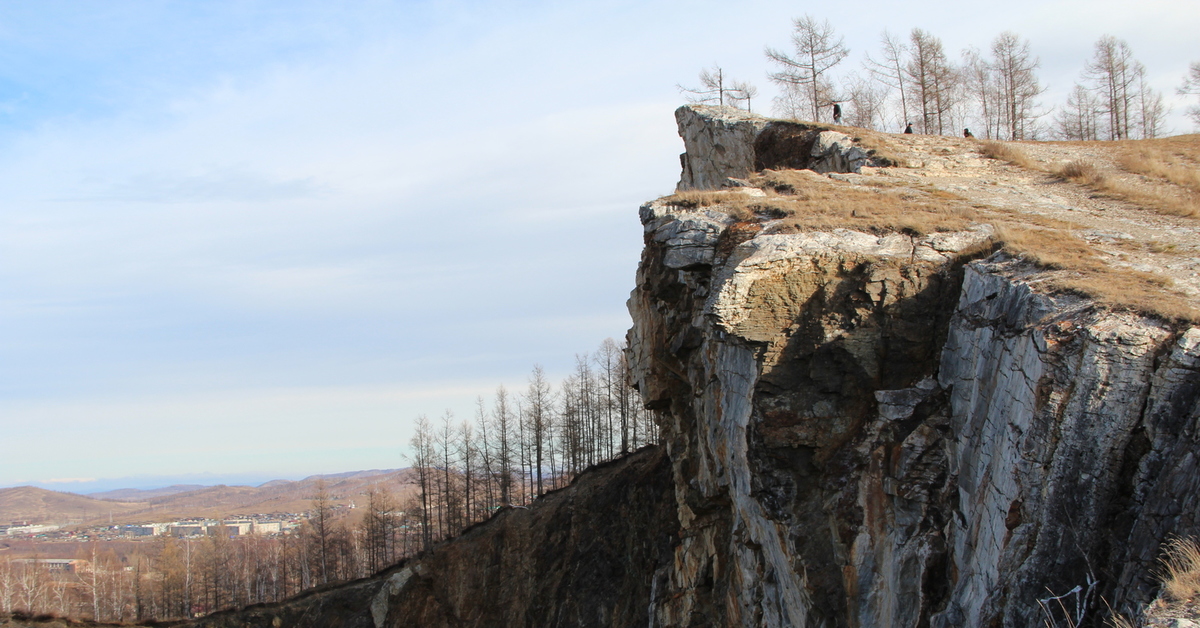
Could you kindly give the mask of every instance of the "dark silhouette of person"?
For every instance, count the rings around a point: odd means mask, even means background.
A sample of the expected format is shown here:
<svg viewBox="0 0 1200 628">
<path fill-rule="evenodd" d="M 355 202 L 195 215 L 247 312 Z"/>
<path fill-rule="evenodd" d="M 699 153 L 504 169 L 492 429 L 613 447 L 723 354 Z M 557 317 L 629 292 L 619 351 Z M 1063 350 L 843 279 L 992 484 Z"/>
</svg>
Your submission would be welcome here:
<svg viewBox="0 0 1200 628">
<path fill-rule="evenodd" d="M 911 122 L 909 122 L 906 127 L 903 133 L 906 134 L 914 134 L 914 131 Z"/>
<path fill-rule="evenodd" d="M 839 103 L 833 103 L 833 115 L 834 123 L 840 125 L 842 122 L 842 111 L 841 107 Z"/>
<path fill-rule="evenodd" d="M 969 129 L 970 128 L 964 128 L 964 129 L 963 133 L 965 138 L 975 138 Z"/>
</svg>

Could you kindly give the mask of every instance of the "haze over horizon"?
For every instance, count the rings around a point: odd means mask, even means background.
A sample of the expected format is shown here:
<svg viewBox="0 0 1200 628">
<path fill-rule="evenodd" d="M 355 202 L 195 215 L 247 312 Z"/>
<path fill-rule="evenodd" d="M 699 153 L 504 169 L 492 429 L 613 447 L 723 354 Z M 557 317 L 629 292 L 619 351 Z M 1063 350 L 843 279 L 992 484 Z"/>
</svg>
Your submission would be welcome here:
<svg viewBox="0 0 1200 628">
<path fill-rule="evenodd" d="M 1045 106 L 1060 105 L 1102 34 L 1125 39 L 1173 109 L 1167 124 L 1174 133 L 1192 132 L 1175 91 L 1190 61 L 1200 60 L 1200 4 L 1193 2 L 1014 2 L 971 7 L 943 2 L 858 2 L 826 14 L 818 4 L 669 2 L 367 2 L 335 7 L 315 2 L 226 2 L 0 3 L 0 435 L 0 487 L 28 484 L 73 492 L 165 486 L 166 478 L 291 478 L 372 468 L 398 468 L 416 415 L 473 417 L 475 397 L 503 384 L 518 393 L 535 362 L 555 381 L 608 336 L 619 340 L 630 323 L 624 307 L 642 244 L 637 205 L 673 190 L 681 149 L 671 111 L 684 101 L 675 89 L 715 62 L 762 90 L 754 108 L 767 112 L 772 94 L 763 47 L 788 47 L 791 19 L 806 13 L 831 22 L 852 50 L 842 69 L 855 69 L 885 28 L 901 36 L 918 26 L 943 39 L 952 59 L 968 44 L 983 49 L 1004 29 L 1028 39 L 1040 60 Z M 154 484 L 114 485 L 136 477 Z"/>
</svg>

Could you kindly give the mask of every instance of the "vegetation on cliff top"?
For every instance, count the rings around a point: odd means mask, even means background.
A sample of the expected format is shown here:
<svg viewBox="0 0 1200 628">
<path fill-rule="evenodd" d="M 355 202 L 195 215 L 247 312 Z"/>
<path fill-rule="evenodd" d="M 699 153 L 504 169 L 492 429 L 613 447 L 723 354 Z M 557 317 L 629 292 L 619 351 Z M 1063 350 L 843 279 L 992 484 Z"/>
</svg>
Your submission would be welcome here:
<svg viewBox="0 0 1200 628">
<path fill-rule="evenodd" d="M 843 228 L 878 234 L 899 233 L 914 235 L 962 230 L 984 222 L 996 227 L 992 245 L 1048 270 L 1043 284 L 1048 290 L 1078 294 L 1115 309 L 1125 309 L 1170 320 L 1200 322 L 1200 312 L 1189 295 L 1173 288 L 1173 280 L 1165 275 L 1111 262 L 1112 256 L 1076 234 L 1087 229 L 1081 223 L 979 202 L 960 190 L 946 189 L 918 178 L 862 176 L 840 180 L 805 170 L 766 170 L 749 177 L 749 187 L 709 191 L 684 191 L 662 198 L 661 203 L 687 208 L 711 207 L 727 213 L 741 223 L 756 223 L 776 234 Z M 1045 163 L 1032 157 L 1019 144 L 995 142 L 970 143 L 982 155 L 1085 187 L 1089 192 L 1168 216 L 1200 218 L 1200 135 L 1159 140 L 1066 144 L 1104 150 L 1127 176 L 1107 175 L 1090 162 Z M 1176 254 L 1175 245 L 1131 240 L 1119 244 L 1129 251 L 1149 250 L 1164 255 Z M 884 135 L 867 132 L 871 141 L 888 151 L 903 152 Z M 905 163 L 903 153 L 894 160 Z"/>
</svg>

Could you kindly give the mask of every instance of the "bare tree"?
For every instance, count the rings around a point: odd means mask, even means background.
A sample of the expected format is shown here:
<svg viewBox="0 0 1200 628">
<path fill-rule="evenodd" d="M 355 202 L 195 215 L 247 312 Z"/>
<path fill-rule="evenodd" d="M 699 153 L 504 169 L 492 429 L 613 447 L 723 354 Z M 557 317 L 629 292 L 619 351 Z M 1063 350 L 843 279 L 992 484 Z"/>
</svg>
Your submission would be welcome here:
<svg viewBox="0 0 1200 628">
<path fill-rule="evenodd" d="M 1184 81 L 1177 91 L 1180 95 L 1193 95 L 1200 96 L 1200 61 L 1195 61 L 1190 64 L 1188 74 L 1185 76 Z M 1200 125 L 1200 104 L 1189 107 L 1186 113 L 1192 119 L 1195 124 Z"/>
<path fill-rule="evenodd" d="M 1131 91 L 1136 79 L 1132 53 L 1127 43 L 1109 35 L 1105 35 L 1097 42 L 1093 57 L 1085 66 L 1084 75 L 1085 79 L 1091 81 L 1093 89 L 1098 93 L 1102 112 L 1107 118 L 1108 139 L 1113 140 L 1130 138 L 1131 106 L 1133 96 Z"/>
<path fill-rule="evenodd" d="M 766 57 L 780 66 L 780 70 L 769 74 L 770 79 L 787 90 L 797 91 L 805 96 L 809 106 L 810 119 L 816 121 L 820 119 L 819 113 L 822 106 L 835 100 L 832 95 L 833 87 L 826 73 L 843 60 L 849 53 L 841 37 L 835 37 L 834 29 L 827 20 L 819 23 L 809 15 L 793 20 L 794 29 L 792 40 L 795 56 L 770 47 L 765 50 Z"/>
<path fill-rule="evenodd" d="M 440 453 L 438 463 L 440 467 L 441 491 L 440 518 L 442 535 L 444 539 L 456 534 L 462 527 L 462 507 L 461 494 L 457 486 L 460 479 L 455 467 L 457 460 L 452 459 L 452 455 L 457 454 L 457 435 L 453 424 L 454 415 L 452 410 L 447 409 L 442 416 L 441 424 L 436 433 L 435 441 Z"/>
<path fill-rule="evenodd" d="M 459 460 L 462 464 L 461 470 L 462 478 L 462 508 L 464 514 L 463 527 L 470 525 L 475 520 L 474 501 L 478 499 L 473 490 L 478 470 L 477 446 L 475 442 L 475 435 L 473 426 L 468 421 L 462 421 L 458 430 L 458 444 L 457 451 Z"/>
<path fill-rule="evenodd" d="M 501 385 L 495 393 L 492 412 L 495 422 L 497 480 L 499 484 L 501 505 L 510 506 L 513 502 L 512 489 L 512 483 L 514 472 L 514 458 L 513 437 L 516 426 L 509 403 L 507 390 Z"/>
<path fill-rule="evenodd" d="M 1039 60 L 1032 56 L 1028 40 L 1023 41 L 1014 33 L 1005 31 L 992 42 L 992 51 L 999 107 L 997 112 L 999 120 L 1004 126 L 1009 140 L 1027 139 L 1033 130 L 1033 125 L 1040 114 L 1035 113 L 1036 105 L 1034 99 L 1045 91 L 1038 81 L 1035 72 L 1039 65 Z"/>
<path fill-rule="evenodd" d="M 1134 66 L 1134 71 L 1137 87 L 1133 104 L 1136 109 L 1136 125 L 1139 136 L 1144 139 L 1159 137 L 1165 130 L 1165 123 L 1167 111 L 1163 98 L 1162 93 L 1150 87 L 1146 79 L 1146 73 L 1145 66 L 1138 62 Z"/>
<path fill-rule="evenodd" d="M 417 470 L 420 493 L 420 523 L 421 531 L 422 549 L 428 551 L 431 547 L 433 542 L 431 513 L 434 488 L 433 483 L 434 449 L 432 429 L 426 416 L 422 415 L 417 418 L 416 430 L 411 441 L 412 459 L 413 467 Z"/>
<path fill-rule="evenodd" d="M 699 79 L 701 84 L 698 88 L 685 87 L 678 83 L 676 87 L 684 95 L 690 103 L 707 103 L 714 102 L 722 106 L 726 104 L 727 94 L 732 89 L 732 81 L 727 81 L 723 69 L 715 63 L 711 70 L 707 68 L 700 70 Z"/>
<path fill-rule="evenodd" d="M 1061 139 L 1072 140 L 1098 140 L 1098 120 L 1101 113 L 1097 99 L 1092 91 L 1080 84 L 1076 84 L 1067 99 L 1066 103 L 1057 113 L 1054 120 L 1055 132 Z"/>
<path fill-rule="evenodd" d="M 371 574 L 388 565 L 394 557 L 391 545 L 393 522 L 394 501 L 388 488 L 373 483 L 367 490 L 366 512 L 363 519 L 366 555 L 366 566 Z"/>
<path fill-rule="evenodd" d="M 525 396 L 524 412 L 530 440 L 531 473 L 536 479 L 536 495 L 540 496 L 544 491 L 544 480 L 543 476 L 547 439 L 550 434 L 551 391 L 541 366 L 536 364 L 530 378 L 529 387 Z"/>
<path fill-rule="evenodd" d="M 1001 125 L 998 113 L 999 106 L 994 67 L 973 47 L 963 51 L 963 63 L 961 71 L 962 86 L 969 98 L 977 106 L 981 125 L 976 125 L 975 135 L 991 139 L 999 136 L 999 130 Z"/>
<path fill-rule="evenodd" d="M 331 540 L 333 533 L 333 509 L 326 483 L 323 479 L 317 479 L 315 489 L 315 493 L 312 499 L 309 521 L 311 526 L 312 540 L 317 555 L 321 584 L 329 583 L 331 574 L 330 564 L 332 551 Z"/>
<path fill-rule="evenodd" d="M 479 441 L 478 447 L 479 463 L 483 477 L 483 489 L 484 493 L 481 497 L 483 504 L 481 508 L 484 519 L 493 511 L 496 504 L 495 488 L 497 487 L 496 460 L 492 438 L 493 425 L 485 406 L 484 398 L 480 394 L 476 401 L 476 425 Z"/>
<path fill-rule="evenodd" d="M 910 46 L 911 56 L 905 67 L 905 74 L 914 89 L 911 95 L 913 102 L 921 112 L 922 133 L 942 134 L 946 131 L 950 109 L 955 103 L 954 95 L 957 79 L 957 73 L 946 57 L 941 40 L 917 27 L 910 33 Z"/>
<path fill-rule="evenodd" d="M 871 75 L 889 88 L 898 89 L 903 121 L 906 125 L 909 121 L 908 102 L 905 93 L 905 82 L 906 74 L 904 69 L 907 50 L 905 45 L 885 30 L 881 36 L 882 51 L 880 60 L 876 61 L 867 54 L 864 64 Z"/>
<path fill-rule="evenodd" d="M 752 108 L 751 103 L 752 99 L 758 95 L 758 88 L 749 82 L 741 81 L 735 81 L 733 84 L 733 89 L 728 93 L 728 97 L 732 106 L 740 108 L 743 101 L 745 104 L 745 108 L 748 112 L 752 112 Z"/>
<path fill-rule="evenodd" d="M 847 104 L 848 112 L 845 117 L 846 123 L 852 126 L 879 130 L 882 126 L 887 93 L 885 88 L 876 82 L 867 80 L 853 73 L 844 78 L 842 91 Z"/>
</svg>

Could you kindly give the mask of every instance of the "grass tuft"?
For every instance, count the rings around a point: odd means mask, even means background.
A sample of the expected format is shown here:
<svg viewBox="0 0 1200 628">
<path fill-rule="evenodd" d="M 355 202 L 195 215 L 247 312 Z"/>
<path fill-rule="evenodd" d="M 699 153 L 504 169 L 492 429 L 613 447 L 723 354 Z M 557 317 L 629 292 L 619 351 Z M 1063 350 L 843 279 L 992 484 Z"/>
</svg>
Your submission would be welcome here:
<svg viewBox="0 0 1200 628">
<path fill-rule="evenodd" d="M 1165 553 L 1161 560 L 1161 573 L 1164 594 L 1174 601 L 1187 601 L 1200 594 L 1200 545 L 1194 539 L 1174 538 L 1166 544 Z"/>
<path fill-rule="evenodd" d="M 1105 184 L 1106 179 L 1092 163 L 1080 161 L 1071 161 L 1056 169 L 1053 174 L 1065 180 L 1080 184 L 1097 186 L 1101 186 Z"/>
<path fill-rule="evenodd" d="M 1043 170 L 1040 166 L 1022 150 L 1009 143 L 994 141 L 983 141 L 979 143 L 981 153 L 986 157 L 1001 160 L 1020 167 L 1031 170 Z"/>
</svg>

